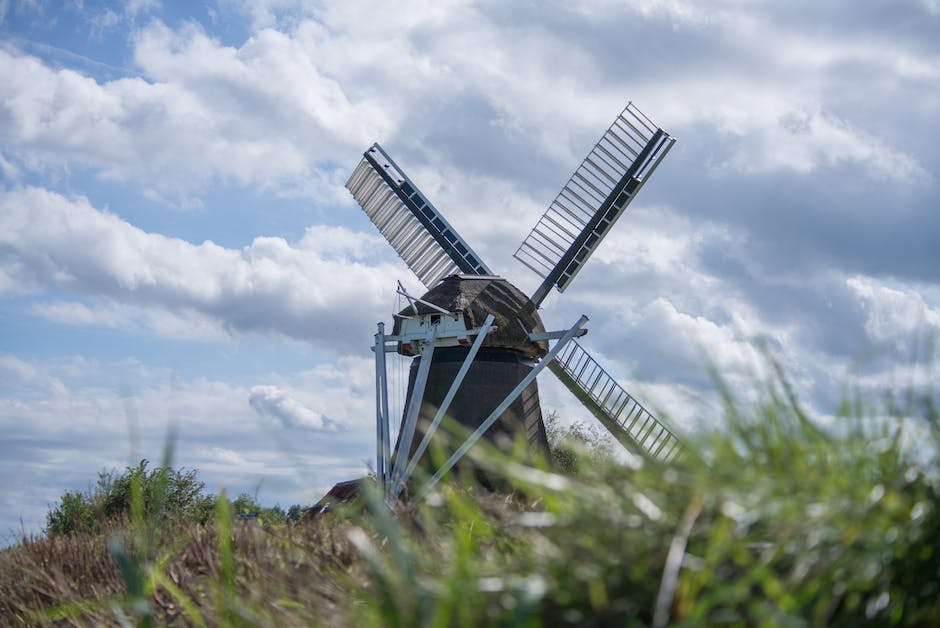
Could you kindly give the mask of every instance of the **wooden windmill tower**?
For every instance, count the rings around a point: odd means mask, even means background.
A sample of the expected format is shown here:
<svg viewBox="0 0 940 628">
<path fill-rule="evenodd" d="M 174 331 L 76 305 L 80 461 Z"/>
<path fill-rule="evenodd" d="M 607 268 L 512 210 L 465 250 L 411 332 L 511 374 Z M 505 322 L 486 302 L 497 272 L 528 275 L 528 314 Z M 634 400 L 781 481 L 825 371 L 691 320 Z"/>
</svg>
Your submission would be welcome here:
<svg viewBox="0 0 940 628">
<path fill-rule="evenodd" d="M 564 291 L 676 141 L 630 103 L 612 123 L 516 251 L 514 256 L 544 280 L 530 297 L 491 271 L 407 176 L 377 143 L 368 149 L 346 185 L 373 223 L 429 291 L 418 299 L 404 293 L 410 306 L 396 315 L 392 333 L 387 336 L 382 322 L 375 337 L 377 400 L 377 476 L 390 500 L 399 494 L 444 416 L 449 416 L 474 431 L 417 493 L 423 495 L 484 435 L 497 441 L 504 435 L 523 433 L 535 449 L 548 447 L 538 401 L 536 375 L 546 366 L 627 449 L 658 460 L 670 460 L 682 451 L 677 436 L 630 395 L 575 339 L 586 333 L 584 315 L 567 330 L 546 332 L 536 311 L 552 288 Z M 413 357 L 405 410 L 394 452 L 390 441 L 385 353 L 392 350 Z"/>
</svg>

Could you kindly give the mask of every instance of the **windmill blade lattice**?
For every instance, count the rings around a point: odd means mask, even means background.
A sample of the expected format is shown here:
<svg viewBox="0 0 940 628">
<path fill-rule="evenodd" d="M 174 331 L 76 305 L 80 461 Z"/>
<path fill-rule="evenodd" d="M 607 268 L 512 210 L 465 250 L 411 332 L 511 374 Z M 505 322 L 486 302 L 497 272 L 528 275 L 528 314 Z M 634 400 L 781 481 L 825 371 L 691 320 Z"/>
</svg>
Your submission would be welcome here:
<svg viewBox="0 0 940 628">
<path fill-rule="evenodd" d="M 362 160 L 347 181 L 346 186 L 369 217 L 403 260 L 427 288 L 433 287 L 441 278 L 458 273 L 490 275 L 491 271 L 379 145 L 375 144 L 364 153 Z"/>
<path fill-rule="evenodd" d="M 539 306 L 553 285 L 562 292 L 574 277 L 675 142 L 674 138 L 653 123 L 630 102 L 594 147 L 514 254 L 516 258 L 545 280 L 532 297 L 533 304 Z"/>
<path fill-rule="evenodd" d="M 683 447 L 678 437 L 664 424 L 657 419 L 631 395 L 576 341 L 570 341 L 548 367 L 559 379 L 626 448 L 634 451 L 638 448 L 644 454 L 659 461 L 668 462 L 682 453 Z"/>
</svg>

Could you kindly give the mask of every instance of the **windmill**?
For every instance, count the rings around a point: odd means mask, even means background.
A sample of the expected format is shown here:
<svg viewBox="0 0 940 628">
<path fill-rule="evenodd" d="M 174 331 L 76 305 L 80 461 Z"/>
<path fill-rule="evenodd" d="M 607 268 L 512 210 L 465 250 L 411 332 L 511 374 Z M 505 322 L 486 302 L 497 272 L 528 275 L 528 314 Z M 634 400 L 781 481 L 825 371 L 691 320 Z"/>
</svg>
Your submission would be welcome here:
<svg viewBox="0 0 940 628">
<path fill-rule="evenodd" d="M 667 462 L 683 452 L 678 437 L 623 388 L 575 339 L 586 334 L 584 315 L 567 330 L 545 331 L 537 310 L 552 289 L 565 290 L 674 144 L 676 140 L 629 103 L 598 141 L 513 255 L 544 280 L 531 297 L 493 273 L 378 143 L 369 148 L 345 185 L 366 214 L 429 291 L 418 298 L 398 287 L 409 305 L 396 315 L 391 335 L 380 322 L 375 336 L 377 477 L 389 500 L 398 495 L 424 453 L 443 416 L 449 416 L 473 431 L 417 493 L 425 495 L 479 438 L 523 433 L 533 449 L 548 449 L 539 404 L 536 377 L 546 366 L 627 449 L 653 459 Z M 405 409 L 394 450 L 390 440 L 385 353 L 394 352 L 415 357 L 411 365 Z"/>
</svg>

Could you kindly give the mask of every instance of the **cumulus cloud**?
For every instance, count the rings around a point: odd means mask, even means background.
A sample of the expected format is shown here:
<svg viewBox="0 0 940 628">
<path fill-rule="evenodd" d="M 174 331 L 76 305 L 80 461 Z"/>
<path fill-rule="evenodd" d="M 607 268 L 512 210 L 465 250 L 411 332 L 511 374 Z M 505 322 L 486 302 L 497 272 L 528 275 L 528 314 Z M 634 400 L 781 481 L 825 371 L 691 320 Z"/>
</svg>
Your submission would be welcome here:
<svg viewBox="0 0 940 628">
<path fill-rule="evenodd" d="M 163 192 L 184 194 L 201 189 L 216 178 L 293 194 L 303 193 L 310 182 L 322 181 L 324 193 L 339 194 L 340 175 L 331 174 L 327 162 L 368 145 L 388 124 L 383 111 L 374 105 L 350 102 L 336 81 L 323 76 L 312 61 L 313 51 L 277 31 L 264 31 L 239 50 L 223 47 L 192 25 L 177 33 L 156 21 L 137 35 L 135 57 L 146 78 L 124 78 L 101 83 L 70 70 L 53 70 L 32 57 L 0 50 L 0 71 L 6 77 L 0 89 L 0 132 L 9 156 L 34 169 L 66 168 L 72 160 L 95 167 L 104 178 L 138 181 Z"/>
<path fill-rule="evenodd" d="M 20 188 L 0 193 L 0 268 L 11 286 L 35 286 L 63 290 L 81 295 L 93 303 L 61 302 L 35 304 L 33 311 L 48 319 L 75 324 L 92 323 L 118 327 L 136 324 L 163 334 L 195 338 L 209 332 L 207 339 L 227 334 L 272 333 L 295 339 L 333 344 L 380 318 L 398 270 L 388 264 L 364 264 L 382 244 L 378 237 L 358 234 L 341 227 L 312 227 L 296 245 L 276 237 L 259 237 L 242 249 L 228 249 L 208 241 L 198 244 L 143 231 L 109 212 L 96 210 L 85 198 L 69 198 L 38 188 Z"/>
<path fill-rule="evenodd" d="M 705 13 L 687 2 L 640 2 L 558 10 L 566 19 L 547 20 L 538 8 L 427 4 L 410 11 L 375 3 L 347 3 L 302 10 L 289 0 L 245 4 L 257 17 L 255 34 L 238 47 L 221 44 L 194 21 L 174 29 L 157 20 L 133 33 L 133 55 L 140 77 L 98 83 L 68 70 L 54 71 L 31 57 L 3 52 L 0 68 L 8 79 L 0 89 L 6 114 L 0 132 L 19 163 L 62 167 L 70 159 L 94 165 L 103 176 L 138 181 L 165 192 L 186 192 L 219 178 L 289 194 L 331 193 L 342 197 L 336 156 L 350 157 L 374 140 L 394 139 L 408 151 L 420 151 L 440 164 L 538 176 L 534 163 L 575 160 L 625 99 L 624 82 L 652 115 L 678 129 L 703 123 L 733 138 L 713 163 L 746 171 L 805 170 L 842 161 L 861 163 L 890 178 L 917 178 L 926 172 L 914 157 L 856 123 L 855 111 L 880 96 L 870 92 L 848 101 L 851 90 L 830 93 L 830 75 L 847 66 L 858 67 L 872 86 L 938 80 L 938 58 L 899 38 L 884 38 L 872 46 L 870 31 L 830 31 L 815 37 L 768 7 L 762 10 L 728 1 Z M 652 56 L 645 47 L 622 43 L 650 37 L 669 41 Z M 681 40 L 675 26 L 694 27 L 693 36 Z M 292 15 L 282 23 L 273 16 Z"/>
<path fill-rule="evenodd" d="M 249 403 L 260 415 L 274 419 L 281 423 L 286 427 L 297 427 L 322 431 L 333 431 L 339 428 L 337 424 L 325 416 L 306 407 L 293 397 L 286 391 L 272 385 L 261 385 L 252 388 L 249 395 Z"/>
<path fill-rule="evenodd" d="M 940 307 L 932 306 L 925 302 L 923 295 L 912 289 L 899 289 L 890 287 L 870 277 L 856 276 L 846 280 L 847 287 L 857 295 L 866 313 L 865 329 L 874 340 L 880 342 L 889 341 L 893 342 L 915 340 L 918 335 L 925 334 L 933 340 L 940 339 Z"/>
<path fill-rule="evenodd" d="M 757 173 L 788 170 L 806 174 L 821 167 L 837 165 L 846 162 L 864 165 L 880 178 L 913 183 L 929 180 L 931 175 L 910 156 L 893 149 L 865 132 L 838 118 L 820 111 L 806 111 L 779 101 L 758 104 L 742 119 L 724 121 L 725 131 L 739 139 L 741 148 L 724 162 L 714 164 L 718 168 L 729 168 L 746 173 Z"/>
<path fill-rule="evenodd" d="M 831 263 L 847 274 L 857 270 L 851 251 L 831 251 L 883 231 L 874 206 L 864 208 L 865 218 L 830 228 L 833 206 L 772 206 L 755 208 L 725 193 L 734 186 L 786 172 L 789 178 L 781 197 L 792 203 L 806 202 L 802 185 L 824 186 L 827 173 L 858 168 L 884 184 L 929 189 L 931 169 L 909 144 L 899 145 L 895 119 L 870 115 L 886 111 L 885 86 L 904 89 L 937 79 L 936 53 L 914 41 L 882 36 L 871 46 L 872 21 L 837 30 L 826 20 L 808 32 L 795 10 L 722 2 L 706 13 L 687 2 L 602 3 L 535 17 L 531 9 L 468 5 L 407 11 L 371 2 L 298 9 L 292 2 L 276 0 L 255 6 L 255 34 L 240 45 L 225 45 L 194 22 L 174 28 L 156 20 L 132 35 L 132 50 L 141 78 L 98 83 L 66 70 L 53 71 L 32 58 L 8 52 L 1 60 L 13 78 L 7 135 L 16 167 L 66 154 L 99 167 L 105 176 L 146 178 L 174 186 L 219 176 L 283 192 L 321 176 L 321 189 L 337 189 L 342 177 L 329 160 L 389 134 L 422 185 L 468 238 L 504 271 L 514 273 L 508 253 L 560 185 L 630 90 L 647 112 L 681 136 L 672 160 L 682 163 L 682 191 L 660 190 L 658 199 L 681 207 L 688 220 L 619 227 L 578 282 L 595 305 L 615 300 L 616 293 L 592 288 L 590 266 L 617 271 L 631 290 L 643 273 L 665 283 L 660 295 L 649 289 L 637 296 L 640 307 L 664 298 L 681 311 L 722 326 L 746 309 L 753 328 L 765 325 L 775 302 L 758 284 L 779 284 Z M 187 327 L 209 337 L 248 330 L 273 330 L 296 338 L 318 333 L 299 321 L 327 297 L 299 275 L 333 276 L 338 269 L 318 264 L 295 273 L 304 243 L 260 238 L 241 251 L 186 244 L 175 256 L 206 270 L 204 286 L 189 278 L 173 286 L 154 255 L 116 265 L 93 255 L 90 262 L 45 265 L 20 250 L 3 269 L 4 286 L 89 286 L 90 299 L 37 303 L 32 311 L 47 318 L 174 331 Z M 318 236 L 317 262 L 335 255 L 362 259 L 355 232 L 338 230 Z M 868 90 L 836 89 L 842 76 L 864 75 Z M 664 42 L 654 54 L 618 43 L 644 38 Z M 707 291 L 730 290 L 740 297 L 722 305 L 708 298 Z M 713 236 L 712 251 L 724 247 L 725 259 L 706 258 L 704 238 Z M 789 278 L 779 256 L 788 253 L 795 258 Z M 256 312 L 261 301 L 276 304 L 271 312 Z M 639 320 L 639 309 L 626 308 L 627 320 Z M 702 273 L 702 261 L 725 264 Z M 716 219 L 703 226 L 703 217 L 714 210 Z M 895 217 L 898 233 L 911 230 Z M 894 247 L 898 256 L 917 247 Z M 928 100 L 915 113 L 932 110 Z M 911 253 L 905 267 L 918 265 Z"/>
</svg>

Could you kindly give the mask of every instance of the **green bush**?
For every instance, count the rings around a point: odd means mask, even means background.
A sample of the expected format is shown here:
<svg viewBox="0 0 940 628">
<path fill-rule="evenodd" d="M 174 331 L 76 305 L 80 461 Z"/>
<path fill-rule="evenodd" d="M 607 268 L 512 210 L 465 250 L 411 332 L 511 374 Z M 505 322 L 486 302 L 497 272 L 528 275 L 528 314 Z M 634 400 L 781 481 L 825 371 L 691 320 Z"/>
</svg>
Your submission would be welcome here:
<svg viewBox="0 0 940 628">
<path fill-rule="evenodd" d="M 165 516 L 186 520 L 204 523 L 212 517 L 215 507 L 215 498 L 204 493 L 205 487 L 204 483 L 198 479 L 196 470 L 176 469 L 169 467 L 160 467 L 148 470 L 148 460 L 142 460 L 136 468 L 127 467 L 121 475 L 111 472 L 99 472 L 98 489 L 97 493 L 104 518 L 113 519 L 128 515 L 131 509 L 132 487 L 135 481 L 140 482 L 142 489 L 145 513 L 150 514 L 158 501 L 162 502 L 162 509 Z"/>
<path fill-rule="evenodd" d="M 121 474 L 111 470 L 100 471 L 95 487 L 85 492 L 66 492 L 47 514 L 46 533 L 50 535 L 73 534 L 80 532 L 97 532 L 110 523 L 120 522 L 130 516 L 135 482 L 141 491 L 145 516 L 151 517 L 155 509 L 159 510 L 161 517 L 190 521 L 203 524 L 212 518 L 215 508 L 215 498 L 204 493 L 205 484 L 197 478 L 196 470 L 177 469 L 162 467 L 148 469 L 149 462 L 142 459 L 136 467 L 127 467 Z"/>
<path fill-rule="evenodd" d="M 99 520 L 93 500 L 86 494 L 79 492 L 66 492 L 60 499 L 60 503 L 47 513 L 47 519 L 46 532 L 51 535 L 60 535 L 75 534 L 79 532 L 96 530 Z"/>
</svg>

